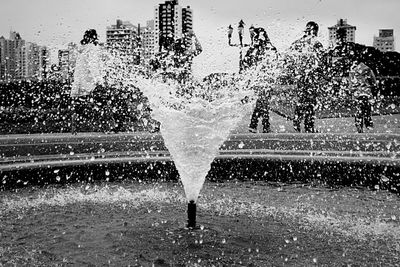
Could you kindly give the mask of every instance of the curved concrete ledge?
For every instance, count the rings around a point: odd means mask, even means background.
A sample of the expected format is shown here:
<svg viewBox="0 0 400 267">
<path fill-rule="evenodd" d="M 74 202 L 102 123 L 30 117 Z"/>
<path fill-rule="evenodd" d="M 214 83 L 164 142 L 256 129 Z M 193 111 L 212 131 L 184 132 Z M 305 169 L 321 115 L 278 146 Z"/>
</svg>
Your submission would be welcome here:
<svg viewBox="0 0 400 267">
<path fill-rule="evenodd" d="M 138 133 L 107 134 L 99 133 L 80 133 L 76 135 L 62 134 L 12 135 L 0 136 L 0 172 L 29 169 L 114 163 L 168 162 L 172 160 L 160 134 Z M 221 147 L 216 160 L 243 159 L 262 160 L 328 162 L 354 162 L 368 164 L 394 166 L 400 166 L 400 134 L 348 134 L 344 135 L 332 134 L 288 134 L 232 134 Z"/>
</svg>

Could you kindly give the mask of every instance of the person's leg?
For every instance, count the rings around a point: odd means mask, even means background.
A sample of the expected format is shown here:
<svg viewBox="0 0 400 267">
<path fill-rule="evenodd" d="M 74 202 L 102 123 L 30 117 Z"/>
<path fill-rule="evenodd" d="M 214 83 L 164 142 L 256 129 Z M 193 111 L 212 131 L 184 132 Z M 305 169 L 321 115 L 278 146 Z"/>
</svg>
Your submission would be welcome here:
<svg viewBox="0 0 400 267">
<path fill-rule="evenodd" d="M 355 103 L 356 107 L 355 121 L 355 125 L 358 133 L 362 133 L 363 131 L 363 116 L 362 103 L 358 98 Z"/>
<path fill-rule="evenodd" d="M 314 105 L 312 104 L 308 104 L 305 108 L 304 114 L 305 114 L 304 124 L 305 130 L 305 132 L 310 133 L 314 133 L 315 131 L 315 112 Z"/>
<path fill-rule="evenodd" d="M 71 104 L 71 111 L 72 109 L 71 116 L 71 133 L 72 135 L 76 135 L 77 133 L 76 127 L 77 113 L 77 99 L 72 99 Z"/>
<path fill-rule="evenodd" d="M 268 98 L 264 98 L 262 102 L 262 113 L 261 115 L 262 119 L 263 133 L 267 133 L 271 132 L 270 124 L 269 111 L 269 103 Z"/>
<path fill-rule="evenodd" d="M 112 116 L 113 124 L 111 129 L 109 130 L 112 132 L 117 133 L 123 131 L 123 124 L 126 116 L 124 116 L 124 110 L 125 106 L 124 105 L 125 103 L 122 98 L 121 100 L 116 103 L 115 104 L 116 108 L 113 109 L 111 114 Z"/>
<path fill-rule="evenodd" d="M 294 129 L 298 132 L 301 132 L 301 121 L 303 117 L 303 115 L 302 106 L 300 104 L 296 104 L 294 115 L 293 124 Z"/>
<path fill-rule="evenodd" d="M 258 122 L 260 116 L 262 112 L 262 102 L 260 98 L 259 97 L 256 101 L 256 104 L 254 109 L 252 115 L 249 127 L 249 131 L 252 132 L 257 132 Z"/>
<path fill-rule="evenodd" d="M 373 127 L 372 114 L 372 106 L 367 97 L 366 99 L 365 97 L 364 102 L 364 122 L 366 129 L 371 128 Z"/>
</svg>

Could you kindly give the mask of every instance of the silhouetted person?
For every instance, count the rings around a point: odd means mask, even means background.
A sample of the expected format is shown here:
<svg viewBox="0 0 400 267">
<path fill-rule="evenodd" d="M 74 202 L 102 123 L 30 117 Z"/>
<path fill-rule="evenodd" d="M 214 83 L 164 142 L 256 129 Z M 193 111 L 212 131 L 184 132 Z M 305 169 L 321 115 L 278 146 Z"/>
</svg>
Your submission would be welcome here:
<svg viewBox="0 0 400 267">
<path fill-rule="evenodd" d="M 100 84 L 103 83 L 104 76 L 103 72 L 104 70 L 104 66 L 100 55 L 100 51 L 98 45 L 98 36 L 96 30 L 92 29 L 85 31 L 81 44 L 82 45 L 77 58 L 74 74 L 74 80 L 71 87 L 72 107 L 72 115 L 71 128 L 72 134 L 76 134 L 76 120 L 77 114 L 84 114 L 84 108 L 88 102 L 88 97 L 93 90 Z"/>
<path fill-rule="evenodd" d="M 301 123 L 304 119 L 304 128 L 305 132 L 315 132 L 315 110 L 317 102 L 317 98 L 321 75 L 322 70 L 321 65 L 321 57 L 323 53 L 323 45 L 317 40 L 318 30 L 319 28 L 317 23 L 311 21 L 306 24 L 306 28 L 304 36 L 293 43 L 290 48 L 294 53 L 298 53 L 294 68 L 294 75 L 297 76 L 297 101 L 295 107 L 295 113 L 293 123 L 294 129 L 299 132 L 301 131 Z"/>
<path fill-rule="evenodd" d="M 240 68 L 240 72 L 248 70 L 252 67 L 254 67 L 262 61 L 266 59 L 271 56 L 271 51 L 276 52 L 276 48 L 272 45 L 265 29 L 260 27 L 255 29 L 254 26 L 251 30 L 252 36 L 252 43 L 246 54 L 241 62 Z M 271 131 L 270 127 L 269 114 L 270 85 L 263 84 L 258 86 L 257 85 L 258 95 L 254 111 L 253 111 L 249 127 L 249 131 L 255 133 L 257 132 L 257 128 L 259 119 L 261 117 L 263 129 L 262 132 L 267 133 Z"/>
<path fill-rule="evenodd" d="M 353 95 L 356 108 L 355 121 L 355 125 L 359 133 L 362 133 L 364 126 L 368 129 L 373 127 L 372 114 L 373 92 L 375 88 L 376 84 L 376 80 L 375 76 L 373 72 L 368 66 L 356 59 L 353 63 L 350 69 L 349 76 L 350 83 Z"/>
</svg>

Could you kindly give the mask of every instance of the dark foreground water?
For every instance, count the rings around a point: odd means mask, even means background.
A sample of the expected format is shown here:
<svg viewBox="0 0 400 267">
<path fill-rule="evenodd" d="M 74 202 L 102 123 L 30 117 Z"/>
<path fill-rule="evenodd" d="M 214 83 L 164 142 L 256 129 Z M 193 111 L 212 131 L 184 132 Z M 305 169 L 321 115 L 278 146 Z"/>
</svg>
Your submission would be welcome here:
<svg viewBox="0 0 400 267">
<path fill-rule="evenodd" d="M 82 185 L 0 192 L 0 265 L 59 266 L 129 266 L 218 266 L 321 265 L 338 266 L 349 265 L 372 265 L 395 266 L 400 260 L 400 200 L 398 196 L 384 191 L 371 191 L 359 188 L 343 188 L 331 189 L 303 184 L 255 183 L 248 182 L 232 183 L 207 183 L 202 190 L 198 205 L 198 224 L 202 227 L 195 231 L 185 230 L 186 216 L 186 202 L 181 185 L 172 182 L 156 184 L 117 183 Z"/>
</svg>

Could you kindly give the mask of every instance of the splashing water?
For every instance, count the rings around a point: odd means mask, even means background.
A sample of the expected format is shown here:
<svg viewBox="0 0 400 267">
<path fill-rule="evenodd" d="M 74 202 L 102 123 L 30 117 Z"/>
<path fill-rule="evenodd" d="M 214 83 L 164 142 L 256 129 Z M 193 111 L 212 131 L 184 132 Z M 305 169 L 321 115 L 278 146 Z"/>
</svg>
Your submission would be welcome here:
<svg viewBox="0 0 400 267">
<path fill-rule="evenodd" d="M 146 69 L 141 66 L 129 64 L 123 60 L 123 56 L 116 54 L 107 56 L 107 83 L 133 89 L 139 88 L 149 100 L 152 110 L 152 117 L 161 123 L 161 134 L 179 173 L 188 201 L 197 201 L 199 194 L 212 163 L 217 154 L 219 149 L 230 133 L 253 107 L 255 102 L 255 93 L 254 86 L 257 86 L 257 82 L 265 82 L 265 76 L 260 78 L 260 67 L 255 70 L 241 74 L 211 74 L 202 81 L 192 79 L 179 83 L 177 78 L 180 70 L 174 70 L 168 74 L 164 72 L 153 76 L 147 75 Z M 263 74 L 267 73 L 264 64 Z"/>
<path fill-rule="evenodd" d="M 247 114 L 252 106 L 252 101 L 243 102 L 244 98 L 252 93 L 247 90 L 239 90 L 231 83 L 227 83 L 227 86 L 217 90 L 212 84 L 198 83 L 194 89 L 194 94 L 188 99 L 184 96 L 177 95 L 177 90 L 179 90 L 179 85 L 173 83 L 169 84 L 155 80 L 149 81 L 142 80 L 139 84 L 140 89 L 148 96 L 151 106 L 153 110 L 152 114 L 155 119 L 161 122 L 161 133 L 164 139 L 166 145 L 171 154 L 183 184 L 188 201 L 192 200 L 196 202 L 212 162 L 217 155 L 219 148 L 228 136 L 230 132 L 241 120 L 244 115 Z M 207 91 L 212 92 L 214 98 L 217 93 L 216 99 L 211 99 L 211 94 L 203 94 Z"/>
</svg>

